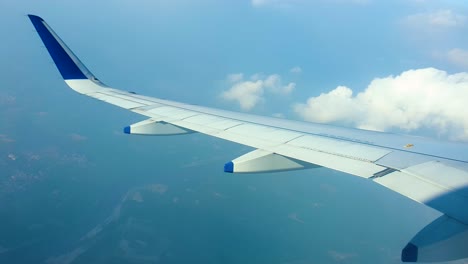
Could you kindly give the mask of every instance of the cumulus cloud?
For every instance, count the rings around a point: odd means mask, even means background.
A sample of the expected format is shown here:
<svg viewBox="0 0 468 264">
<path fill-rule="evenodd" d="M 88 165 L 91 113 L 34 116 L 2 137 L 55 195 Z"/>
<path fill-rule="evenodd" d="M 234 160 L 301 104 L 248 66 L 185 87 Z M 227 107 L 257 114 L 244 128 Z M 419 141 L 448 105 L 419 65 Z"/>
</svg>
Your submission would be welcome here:
<svg viewBox="0 0 468 264">
<path fill-rule="evenodd" d="M 264 76 L 261 74 L 254 74 L 247 80 L 245 80 L 243 74 L 240 73 L 236 74 L 231 74 L 227 76 L 227 80 L 231 87 L 231 88 L 221 93 L 221 97 L 230 101 L 237 101 L 243 110 L 250 110 L 256 106 L 256 105 L 264 100 L 264 94 L 268 93 L 280 95 L 286 95 L 291 93 L 295 88 L 296 84 L 292 82 L 285 85 L 283 85 L 280 75 L 275 74 Z"/>
<path fill-rule="evenodd" d="M 419 13 L 407 16 L 404 21 L 408 26 L 416 27 L 421 28 L 428 28 L 430 29 L 435 27 L 442 28 L 459 27 L 465 25 L 466 21 L 466 16 L 454 12 L 454 11 L 447 9 L 443 10 L 438 10 L 433 12 Z"/>
<path fill-rule="evenodd" d="M 433 131 L 439 136 L 457 140 L 468 140 L 468 117 L 464 110 L 468 101 L 468 73 L 447 74 L 447 72 L 432 68 L 409 70 L 402 73 L 400 75 L 374 79 L 363 92 L 354 95 L 351 89 L 344 86 L 340 86 L 333 90 L 316 97 L 309 98 L 306 103 L 301 103 L 294 106 L 295 112 L 308 121 L 326 123 L 335 123 L 352 126 L 359 128 L 379 131 L 400 130 L 407 132 L 428 130 Z"/>
<path fill-rule="evenodd" d="M 258 81 L 247 81 L 238 83 L 233 86 L 228 90 L 222 93 L 222 97 L 227 100 L 236 101 L 240 104 L 240 107 L 244 110 L 250 110 L 262 100 L 263 90 L 262 83 L 259 79 Z"/>
</svg>

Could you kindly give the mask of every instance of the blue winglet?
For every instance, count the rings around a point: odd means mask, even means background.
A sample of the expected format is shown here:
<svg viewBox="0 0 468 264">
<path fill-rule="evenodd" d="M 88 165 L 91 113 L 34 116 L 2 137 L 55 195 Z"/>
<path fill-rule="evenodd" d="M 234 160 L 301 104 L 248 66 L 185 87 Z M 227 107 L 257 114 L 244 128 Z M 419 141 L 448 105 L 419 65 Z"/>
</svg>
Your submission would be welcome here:
<svg viewBox="0 0 468 264">
<path fill-rule="evenodd" d="M 130 134 L 131 132 L 131 127 L 130 126 L 126 126 L 125 128 L 124 126 L 123 132 L 126 134 Z"/>
<path fill-rule="evenodd" d="M 233 173 L 233 169 L 234 165 L 232 161 L 229 162 L 224 165 L 224 172 Z"/>
<path fill-rule="evenodd" d="M 86 76 L 73 59 L 78 60 L 74 54 L 66 47 L 60 39 L 45 22 L 42 18 L 34 15 L 28 15 L 32 23 L 36 29 L 40 37 L 61 74 L 63 79 L 67 80 L 72 79 L 87 79 Z"/>
</svg>

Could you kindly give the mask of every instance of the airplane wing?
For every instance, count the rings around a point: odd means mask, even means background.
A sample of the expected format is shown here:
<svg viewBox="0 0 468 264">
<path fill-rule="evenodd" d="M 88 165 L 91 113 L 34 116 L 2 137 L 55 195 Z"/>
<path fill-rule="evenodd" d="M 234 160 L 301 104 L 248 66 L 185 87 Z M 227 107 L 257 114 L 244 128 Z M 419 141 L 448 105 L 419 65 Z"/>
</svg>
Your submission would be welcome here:
<svg viewBox="0 0 468 264">
<path fill-rule="evenodd" d="M 134 112 L 148 118 L 124 128 L 126 134 L 153 135 L 179 135 L 197 132 L 249 146 L 256 149 L 224 164 L 224 171 L 231 173 L 256 173 L 306 169 L 320 166 L 358 176 L 382 185 L 411 199 L 440 211 L 443 215 L 420 231 L 407 245 L 402 251 L 402 262 L 429 262 L 454 260 L 468 257 L 468 145 L 460 143 L 441 142 L 423 138 L 376 132 L 280 119 L 227 111 L 150 97 L 108 87 L 96 78 L 73 53 L 43 19 L 34 15 L 28 15 L 31 21 L 67 85 L 77 92 Z"/>
</svg>

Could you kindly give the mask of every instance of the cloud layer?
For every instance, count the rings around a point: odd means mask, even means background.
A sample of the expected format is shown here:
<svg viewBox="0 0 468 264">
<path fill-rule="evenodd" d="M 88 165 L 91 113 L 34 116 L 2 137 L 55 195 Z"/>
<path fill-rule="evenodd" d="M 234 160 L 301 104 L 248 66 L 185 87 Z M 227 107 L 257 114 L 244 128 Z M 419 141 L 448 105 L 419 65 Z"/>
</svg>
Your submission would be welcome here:
<svg viewBox="0 0 468 264">
<path fill-rule="evenodd" d="M 306 103 L 296 104 L 294 108 L 295 112 L 308 121 L 326 123 L 336 123 L 360 128 L 380 131 L 401 130 L 407 132 L 428 129 L 436 132 L 438 136 L 442 136 L 457 140 L 468 140 L 468 116 L 465 111 L 468 100 L 468 73 L 447 74 L 447 72 L 432 68 L 405 71 L 397 76 L 392 76 L 374 79 L 365 90 L 354 96 L 351 88 L 340 86 L 329 92 L 316 97 L 309 98 Z"/>
<path fill-rule="evenodd" d="M 264 100 L 264 94 L 268 93 L 280 95 L 285 95 L 291 93 L 294 89 L 296 85 L 295 83 L 291 82 L 285 85 L 283 85 L 280 75 L 274 74 L 266 76 L 259 74 L 252 75 L 248 80 L 245 80 L 243 74 L 240 73 L 236 74 L 232 74 L 228 75 L 227 79 L 231 86 L 228 90 L 222 92 L 221 97 L 226 100 L 238 102 L 242 110 L 250 110 L 256 106 L 256 105 Z"/>
</svg>

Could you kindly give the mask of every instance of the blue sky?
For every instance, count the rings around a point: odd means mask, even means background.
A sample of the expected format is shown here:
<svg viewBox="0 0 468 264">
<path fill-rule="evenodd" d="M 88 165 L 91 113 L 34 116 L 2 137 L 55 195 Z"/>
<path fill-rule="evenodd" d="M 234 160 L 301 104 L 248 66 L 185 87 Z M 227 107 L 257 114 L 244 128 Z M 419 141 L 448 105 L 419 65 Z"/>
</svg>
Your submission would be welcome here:
<svg viewBox="0 0 468 264">
<path fill-rule="evenodd" d="M 134 1 L 30 2 L 15 3 L 11 1 L 2 3 L 2 21 L 13 26 L 2 29 L 4 35 L 14 36 L 3 41 L 5 47 L 16 46 L 16 50 L 2 49 L 5 62 L 15 60 L 21 68 L 12 67 L 6 62 L 0 68 L 10 76 L 53 74 L 58 77 L 53 68 L 25 68 L 28 59 L 46 57 L 39 47 L 27 21 L 21 18 L 24 14 L 35 13 L 45 18 L 97 76 L 112 86 L 132 89 L 146 94 L 200 104 L 309 121 L 324 122 L 376 130 L 421 134 L 451 140 L 468 140 L 468 120 L 457 114 L 467 98 L 467 84 L 464 72 L 468 66 L 467 5 L 460 1 L 365 1 L 355 0 L 318 1 L 259 0 L 251 1 Z M 377 95 L 365 91 L 374 79 L 392 77 L 376 86 Z M 453 81 L 452 74 L 462 73 L 458 81 Z M 448 100 L 454 105 L 449 111 L 446 106 Z M 243 76 L 231 82 L 229 76 Z M 328 94 L 340 86 L 347 88 Z M 407 78 L 397 78 L 411 70 L 416 70 L 406 74 Z M 427 87 L 434 84 L 430 96 Z M 438 69 L 428 73 L 427 68 Z M 414 88 L 415 83 L 426 82 Z"/>
<path fill-rule="evenodd" d="M 1 166 L 9 166 L 14 158 L 35 160 L 35 155 L 53 158 L 60 155 L 62 163 L 79 167 L 73 173 L 84 173 L 90 177 L 83 181 L 72 179 L 80 186 L 115 164 L 107 158 L 109 144 L 120 163 L 125 164 L 128 155 L 149 154 L 137 162 L 137 171 L 144 175 L 149 169 L 142 164 L 150 164 L 166 155 L 179 158 L 181 153 L 189 153 L 186 158 L 159 165 L 164 172 L 178 174 L 174 167 L 202 164 L 208 172 L 215 175 L 224 162 L 249 150 L 231 144 L 192 135 L 185 139 L 154 140 L 154 145 L 148 143 L 148 138 L 130 138 L 121 136 L 121 127 L 142 120 L 139 116 L 77 94 L 66 87 L 26 16 L 30 13 L 42 16 L 98 78 L 110 86 L 157 97 L 239 111 L 388 131 L 407 132 L 454 140 L 467 141 L 468 121 L 463 113 L 468 97 L 468 5 L 460 1 L 388 1 L 354 0 L 310 1 L 300 0 L 209 1 L 1 1 L 0 16 L 1 28 L 0 59 L 0 106 L 3 110 L 0 131 Z M 327 193 L 339 190 L 337 196 L 327 199 L 332 204 L 351 196 L 363 203 L 356 210 L 363 213 L 370 206 L 376 207 L 382 203 L 390 209 L 371 219 L 377 221 L 388 220 L 396 234 L 378 260 L 398 254 L 399 248 L 437 214 L 392 193 L 381 194 L 382 188 L 375 190 L 342 174 L 331 173 L 333 183 L 323 183 L 314 190 Z M 102 183 L 92 189 L 96 192 L 119 190 L 125 194 L 128 186 L 149 183 L 149 179 L 139 176 L 129 179 L 132 168 L 121 165 L 110 170 L 119 178 L 104 178 L 114 185 L 109 187 Z M 328 249 L 330 259 L 336 262 L 357 262 L 355 256 L 364 254 L 345 247 Z M 355 193 L 382 196 L 369 205 Z M 416 212 L 418 217 L 392 215 L 399 210 Z M 374 234 L 387 235 L 374 223 Z M 345 232 L 341 222 L 334 218 L 331 222 Z M 366 230 L 366 225 L 356 223 L 356 230 Z M 273 178 L 272 182 L 279 185 L 281 180 Z M 208 144 L 210 151 L 201 151 Z M 255 177 L 257 183 L 266 179 Z M 29 170 L 20 166 L 14 170 Z M 355 235 L 352 230 L 343 235 Z M 86 162 L 86 170 L 79 166 Z M 104 216 L 110 209 L 103 209 Z"/>
<path fill-rule="evenodd" d="M 18 47 L 13 51 L 7 48 L 1 50 L 6 58 L 1 67 L 9 76 L 56 74 L 53 68 L 25 68 L 28 59 L 45 57 L 23 16 L 28 13 L 36 13 L 45 18 L 97 76 L 110 85 L 161 97 L 225 108 L 313 121 L 336 123 L 370 129 L 422 133 L 446 139 L 467 140 L 467 120 L 457 114 L 459 107 L 446 114 L 446 101 L 462 106 L 465 99 L 467 86 L 464 75 L 454 86 L 449 80 L 452 74 L 463 72 L 468 66 L 466 5 L 459 1 L 361 1 L 357 0 L 315 1 L 260 0 L 255 1 L 141 1 L 59 2 L 3 3 L 2 20 L 13 27 L 2 29 L 10 36 L 4 43 L 5 47 Z M 365 91 L 373 79 L 393 76 L 375 88 L 380 97 Z M 386 103 L 384 111 L 370 102 L 394 98 Z M 432 83 L 437 83 L 432 96 L 421 99 Z M 413 69 L 404 83 L 399 83 L 398 76 Z M 386 90 L 382 86 L 404 86 L 405 91 Z M 346 87 L 344 93 L 326 94 L 340 86 Z M 408 88 L 421 80 L 427 80 L 420 88 Z M 417 71 L 432 67 L 439 70 L 431 73 Z M 21 68 L 11 67 L 7 61 L 17 61 Z M 272 85 L 265 84 L 270 76 L 274 79 Z M 386 124 L 376 123 L 375 119 L 384 119 Z M 446 73 L 446 81 L 436 76 Z M 230 82 L 230 76 L 243 76 Z M 436 110 L 423 110 L 428 104 Z M 442 126 L 440 119 L 451 120 Z M 399 117 L 392 112 L 402 109 Z M 353 112 L 360 117 L 349 115 L 344 112 Z M 362 114 L 374 111 L 375 116 Z M 316 98 L 323 93 L 325 98 Z"/>
</svg>

